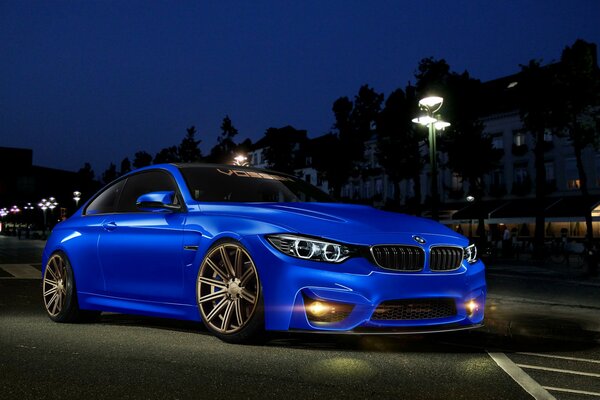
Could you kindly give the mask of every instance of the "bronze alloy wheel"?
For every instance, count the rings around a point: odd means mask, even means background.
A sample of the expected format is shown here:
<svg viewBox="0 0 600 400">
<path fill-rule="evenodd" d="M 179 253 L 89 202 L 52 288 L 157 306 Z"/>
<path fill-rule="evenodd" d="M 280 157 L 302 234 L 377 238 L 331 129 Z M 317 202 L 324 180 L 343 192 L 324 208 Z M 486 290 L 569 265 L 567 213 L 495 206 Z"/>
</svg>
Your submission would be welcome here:
<svg viewBox="0 0 600 400">
<path fill-rule="evenodd" d="M 67 273 L 65 261 L 60 254 L 55 254 L 49 259 L 44 273 L 43 282 L 43 297 L 45 306 L 48 313 L 51 317 L 56 317 L 65 306 L 67 294 Z"/>
<path fill-rule="evenodd" d="M 260 285 L 257 270 L 253 261 L 244 248 L 233 242 L 227 242 L 218 245 L 209 250 L 200 267 L 197 283 L 197 300 L 202 317 L 206 325 L 212 330 L 221 335 L 235 334 L 248 325 L 256 311 L 260 296 Z"/>
</svg>

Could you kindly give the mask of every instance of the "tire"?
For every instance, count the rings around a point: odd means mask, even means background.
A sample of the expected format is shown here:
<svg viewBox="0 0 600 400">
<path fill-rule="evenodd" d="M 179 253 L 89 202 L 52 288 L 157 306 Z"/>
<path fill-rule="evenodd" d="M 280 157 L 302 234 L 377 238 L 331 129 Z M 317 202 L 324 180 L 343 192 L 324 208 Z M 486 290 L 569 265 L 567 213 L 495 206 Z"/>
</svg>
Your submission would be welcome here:
<svg viewBox="0 0 600 400">
<path fill-rule="evenodd" d="M 78 303 L 76 287 L 73 270 L 69 261 L 65 253 L 61 251 L 53 253 L 49 259 L 44 270 L 42 285 L 42 295 L 45 308 L 49 318 L 56 322 L 62 323 L 79 322 L 88 322 L 96 320 L 100 315 L 99 311 L 80 310 Z"/>
<path fill-rule="evenodd" d="M 222 340 L 229 343 L 242 344 L 261 343 L 267 339 L 264 328 L 264 304 L 261 285 L 256 266 L 246 249 L 238 242 L 231 240 L 221 240 L 214 244 L 207 252 L 200 266 L 196 284 L 196 292 L 198 308 L 203 322 L 209 331 Z"/>
</svg>

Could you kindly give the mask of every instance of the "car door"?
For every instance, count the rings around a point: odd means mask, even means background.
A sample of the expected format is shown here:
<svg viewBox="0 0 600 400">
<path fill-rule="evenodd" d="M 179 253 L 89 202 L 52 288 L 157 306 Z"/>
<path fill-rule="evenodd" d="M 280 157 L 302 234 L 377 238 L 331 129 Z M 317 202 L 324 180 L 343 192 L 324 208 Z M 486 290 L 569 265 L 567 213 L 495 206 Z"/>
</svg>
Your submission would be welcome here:
<svg viewBox="0 0 600 400">
<path fill-rule="evenodd" d="M 183 243 L 183 230 L 186 213 L 177 211 L 143 211 L 137 208 L 136 201 L 139 196 L 147 193 L 161 191 L 173 191 L 178 194 L 178 189 L 174 179 L 168 172 L 161 170 L 151 170 L 134 174 L 127 178 L 120 198 L 117 213 L 108 215 L 103 224 L 103 229 L 99 237 L 98 248 L 99 257 L 105 280 L 107 294 L 116 297 L 148 301 L 169 302 L 181 302 L 183 295 L 183 265 L 182 261 Z"/>
<path fill-rule="evenodd" d="M 115 212 L 118 205 L 118 201 L 125 182 L 123 179 L 110 185 L 95 197 L 85 208 L 81 220 L 81 224 L 77 227 L 76 238 L 79 238 L 77 246 L 73 247 L 69 255 L 72 265 L 77 267 L 76 271 L 77 287 L 78 291 L 84 293 L 105 294 L 105 283 L 98 257 L 98 239 L 103 230 L 103 224 L 107 216 Z"/>
</svg>

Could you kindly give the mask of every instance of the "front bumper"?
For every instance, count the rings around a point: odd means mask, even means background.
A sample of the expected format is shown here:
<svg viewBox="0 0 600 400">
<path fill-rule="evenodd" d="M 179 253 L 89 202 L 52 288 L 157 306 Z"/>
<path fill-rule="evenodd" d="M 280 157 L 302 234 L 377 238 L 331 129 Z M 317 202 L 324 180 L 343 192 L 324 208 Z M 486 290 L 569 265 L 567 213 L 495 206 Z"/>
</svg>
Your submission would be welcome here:
<svg viewBox="0 0 600 400">
<path fill-rule="evenodd" d="M 349 333 L 416 333 L 455 330 L 476 327 L 483 323 L 486 292 L 484 265 L 481 261 L 471 264 L 464 262 L 458 270 L 449 272 L 432 272 L 426 267 L 423 271 L 411 273 L 391 271 L 380 268 L 365 258 L 354 258 L 339 264 L 333 264 L 296 259 L 278 252 L 261 236 L 246 238 L 245 244 L 253 256 L 262 284 L 265 308 L 265 326 L 267 330 L 287 331 L 292 330 Z M 381 320 L 373 316 L 380 303 L 401 300 L 423 300 L 454 302 L 456 313 L 438 318 Z M 331 302 L 350 306 L 351 311 L 342 319 L 331 322 L 316 322 L 308 317 L 306 308 L 309 301 Z M 474 310 L 469 310 L 467 304 L 473 300 L 478 307 Z"/>
</svg>

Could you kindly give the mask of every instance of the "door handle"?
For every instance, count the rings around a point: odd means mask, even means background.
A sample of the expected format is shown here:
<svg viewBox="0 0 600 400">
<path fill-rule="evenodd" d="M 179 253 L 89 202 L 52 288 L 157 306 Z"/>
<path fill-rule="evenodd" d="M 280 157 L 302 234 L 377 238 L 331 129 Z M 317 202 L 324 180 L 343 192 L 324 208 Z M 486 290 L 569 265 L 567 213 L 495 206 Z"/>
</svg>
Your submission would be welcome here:
<svg viewBox="0 0 600 400">
<path fill-rule="evenodd" d="M 116 222 L 106 222 L 102 224 L 102 227 L 107 231 L 112 231 L 116 229 L 117 227 L 117 226 Z"/>
</svg>

